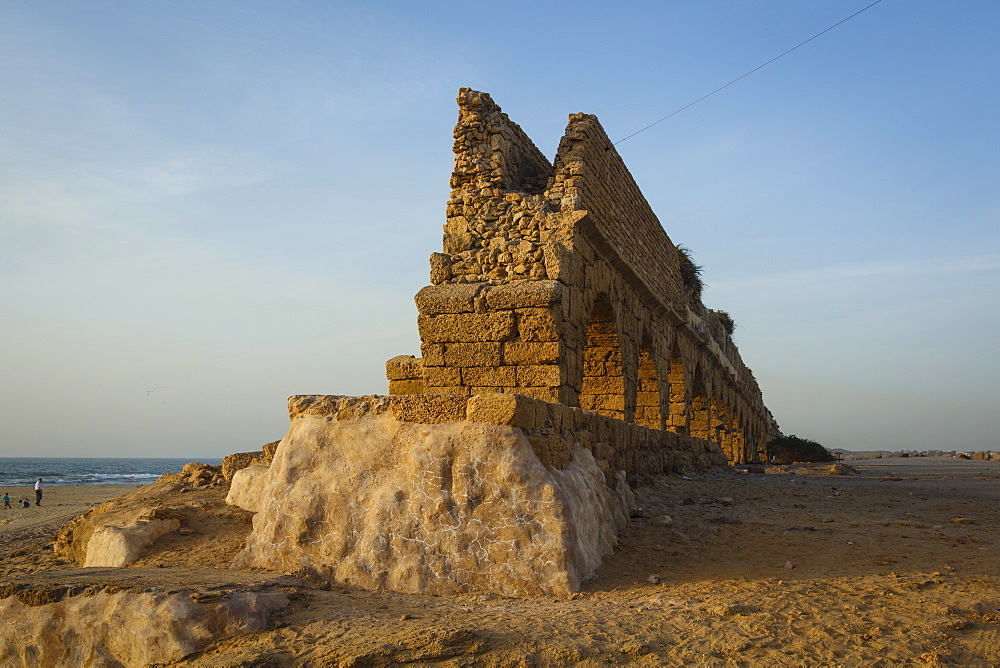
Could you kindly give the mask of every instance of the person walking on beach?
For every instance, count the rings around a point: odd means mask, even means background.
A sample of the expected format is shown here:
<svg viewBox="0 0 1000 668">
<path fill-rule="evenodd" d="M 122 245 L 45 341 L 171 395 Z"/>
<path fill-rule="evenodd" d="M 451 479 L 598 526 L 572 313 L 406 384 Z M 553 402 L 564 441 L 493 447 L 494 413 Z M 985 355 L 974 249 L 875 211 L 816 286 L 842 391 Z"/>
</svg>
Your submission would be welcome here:
<svg viewBox="0 0 1000 668">
<path fill-rule="evenodd" d="M 35 506 L 39 506 L 43 495 L 42 478 L 38 478 L 38 479 L 34 486 L 36 499 L 35 502 Z"/>
<path fill-rule="evenodd" d="M 9 495 L 5 492 L 3 496 L 4 509 L 11 509 Z"/>
</svg>

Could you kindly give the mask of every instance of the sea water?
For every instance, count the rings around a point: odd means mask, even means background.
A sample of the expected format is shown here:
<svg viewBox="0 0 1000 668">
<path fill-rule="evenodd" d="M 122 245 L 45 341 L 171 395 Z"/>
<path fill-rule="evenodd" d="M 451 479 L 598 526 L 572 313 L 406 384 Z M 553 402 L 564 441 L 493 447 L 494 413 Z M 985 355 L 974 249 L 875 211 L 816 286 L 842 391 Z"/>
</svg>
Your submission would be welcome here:
<svg viewBox="0 0 1000 668">
<path fill-rule="evenodd" d="M 57 458 L 1 457 L 0 462 L 0 487 L 32 486 L 38 478 L 42 478 L 45 485 L 66 485 L 149 484 L 165 473 L 180 472 L 184 465 L 193 460 L 186 458 Z M 204 458 L 196 461 L 207 464 L 219 465 L 220 459 Z"/>
</svg>

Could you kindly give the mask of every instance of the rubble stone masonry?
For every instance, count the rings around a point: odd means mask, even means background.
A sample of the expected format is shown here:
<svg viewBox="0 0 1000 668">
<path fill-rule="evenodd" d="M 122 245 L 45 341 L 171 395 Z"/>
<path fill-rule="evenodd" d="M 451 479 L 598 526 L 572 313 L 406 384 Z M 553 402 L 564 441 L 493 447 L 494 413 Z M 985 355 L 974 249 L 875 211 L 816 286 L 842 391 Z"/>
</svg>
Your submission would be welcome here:
<svg viewBox="0 0 1000 668">
<path fill-rule="evenodd" d="M 594 116 L 572 114 L 553 165 L 486 94 L 462 89 L 442 253 L 431 256 L 431 283 L 416 294 L 422 357 L 400 356 L 387 361 L 390 396 L 303 395 L 289 398 L 290 430 L 271 452 L 232 458 L 229 502 L 255 513 L 252 530 L 236 566 L 291 571 L 367 588 L 437 594 L 486 592 L 509 596 L 573 593 L 614 549 L 636 503 L 632 485 L 661 473 L 697 473 L 732 462 L 759 461 L 777 428 L 717 314 L 704 308 L 680 252 L 667 236 Z"/>
<path fill-rule="evenodd" d="M 454 134 L 455 163 L 444 229 L 443 252 L 431 255 L 431 284 L 416 294 L 422 358 L 400 356 L 387 362 L 390 394 L 433 394 L 454 395 L 517 394 L 588 411 L 630 424 L 714 443 L 731 462 L 760 461 L 767 443 L 778 431 L 755 380 L 715 312 L 704 308 L 697 291 L 682 280 L 682 255 L 667 235 L 594 115 L 572 114 L 552 164 L 485 93 L 462 88 L 458 97 L 459 117 Z"/>
</svg>

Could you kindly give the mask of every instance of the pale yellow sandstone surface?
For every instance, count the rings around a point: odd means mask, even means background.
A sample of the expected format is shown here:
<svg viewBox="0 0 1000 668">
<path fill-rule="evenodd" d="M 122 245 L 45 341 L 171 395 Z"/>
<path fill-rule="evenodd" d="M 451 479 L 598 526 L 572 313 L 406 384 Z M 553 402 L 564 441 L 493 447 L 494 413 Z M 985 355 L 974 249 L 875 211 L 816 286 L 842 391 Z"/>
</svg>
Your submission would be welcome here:
<svg viewBox="0 0 1000 668">
<path fill-rule="evenodd" d="M 125 523 L 121 526 L 105 525 L 96 528 L 90 538 L 85 549 L 84 567 L 121 567 L 132 563 L 141 557 L 144 549 L 160 537 L 181 527 L 181 520 L 174 518 L 163 519 L 139 519 Z"/>
<path fill-rule="evenodd" d="M 263 465 L 251 465 L 238 471 L 233 475 L 230 489 L 226 499 L 226 503 L 255 513 L 259 508 L 261 495 L 263 494 L 263 488 L 268 476 L 269 466 Z"/>
<path fill-rule="evenodd" d="M 312 415 L 297 415 L 276 454 L 259 496 L 259 507 L 245 549 L 237 557 L 235 565 L 310 574 L 348 584 L 413 593 L 455 593 L 477 591 L 508 595 L 573 592 L 599 566 L 601 558 L 614 549 L 617 531 L 626 525 L 634 499 L 622 477 L 608 481 L 588 450 L 576 446 L 570 464 L 562 471 L 543 467 L 524 434 L 515 427 L 467 422 L 420 424 L 401 421 L 388 414 L 338 420 Z M 233 481 L 234 487 L 255 477 L 251 474 Z"/>
<path fill-rule="evenodd" d="M 103 667 L 160 665 L 174 662 L 224 638 L 266 629 L 270 614 L 288 604 L 288 598 L 280 593 L 238 592 L 203 603 L 187 592 L 169 594 L 101 591 L 92 595 L 79 595 L 40 605 L 23 603 L 17 595 L 0 598 L 0 666 L 74 666 Z"/>
</svg>

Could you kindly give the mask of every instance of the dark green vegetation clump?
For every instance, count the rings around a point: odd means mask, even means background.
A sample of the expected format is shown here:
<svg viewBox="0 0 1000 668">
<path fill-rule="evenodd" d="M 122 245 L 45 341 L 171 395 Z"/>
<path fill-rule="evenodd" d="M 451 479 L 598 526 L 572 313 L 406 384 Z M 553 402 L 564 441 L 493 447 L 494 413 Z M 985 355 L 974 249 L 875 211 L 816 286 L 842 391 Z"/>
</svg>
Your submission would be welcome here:
<svg viewBox="0 0 1000 668">
<path fill-rule="evenodd" d="M 683 282 L 694 298 L 700 300 L 704 285 L 701 277 L 702 267 L 693 261 L 693 255 L 691 250 L 683 246 L 677 246 L 680 262 L 680 271 Z"/>
<path fill-rule="evenodd" d="M 773 457 L 773 464 L 790 464 L 800 462 L 832 462 L 837 459 L 823 446 L 814 440 L 801 438 L 794 435 L 777 437 L 768 444 L 769 457 Z"/>
<path fill-rule="evenodd" d="M 726 311 L 722 310 L 715 310 L 714 313 L 718 318 L 724 330 L 728 336 L 732 337 L 735 329 L 736 325 L 730 314 Z"/>
</svg>

